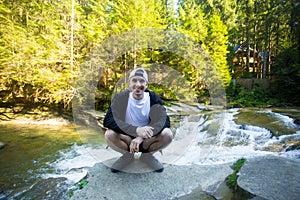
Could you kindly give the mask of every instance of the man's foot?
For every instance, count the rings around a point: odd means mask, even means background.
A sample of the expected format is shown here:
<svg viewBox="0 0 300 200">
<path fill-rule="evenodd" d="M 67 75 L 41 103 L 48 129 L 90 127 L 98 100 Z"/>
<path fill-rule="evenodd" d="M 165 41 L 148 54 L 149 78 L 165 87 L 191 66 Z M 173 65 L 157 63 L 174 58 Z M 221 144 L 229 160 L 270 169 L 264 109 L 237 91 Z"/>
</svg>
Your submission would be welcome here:
<svg viewBox="0 0 300 200">
<path fill-rule="evenodd" d="M 163 172 L 164 168 L 162 164 L 150 153 L 142 153 L 141 157 L 140 155 L 140 160 L 145 163 L 156 172 Z"/>
<path fill-rule="evenodd" d="M 134 161 L 134 154 L 127 152 L 124 154 L 117 160 L 115 162 L 112 166 L 111 168 L 111 172 L 115 173 L 120 171 L 130 164 L 130 163 Z"/>
</svg>

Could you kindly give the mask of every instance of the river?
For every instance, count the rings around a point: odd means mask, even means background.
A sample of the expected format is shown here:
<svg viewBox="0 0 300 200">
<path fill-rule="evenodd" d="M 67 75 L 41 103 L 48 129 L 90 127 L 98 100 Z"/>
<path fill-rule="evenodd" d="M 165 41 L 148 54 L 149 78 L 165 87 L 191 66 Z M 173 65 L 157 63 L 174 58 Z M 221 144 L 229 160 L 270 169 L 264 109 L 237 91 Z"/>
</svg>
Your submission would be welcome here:
<svg viewBox="0 0 300 200">
<path fill-rule="evenodd" d="M 220 110 L 213 107 L 196 105 L 190 106 L 175 105 L 167 109 L 172 121 L 172 129 L 175 134 L 174 140 L 170 146 L 157 156 L 162 162 L 176 165 L 205 164 L 215 164 L 233 162 L 242 157 L 247 158 L 256 156 L 272 154 L 300 160 L 300 127 L 294 123 L 294 119 L 300 119 L 300 110 L 293 108 L 249 108 Z M 8 123 L 4 122 L 0 123 L 0 141 L 5 143 L 4 148 L 0 149 L 0 171 L 1 175 L 0 184 L 0 199 L 34 199 L 34 196 L 44 195 L 51 190 L 61 190 L 60 192 L 70 189 L 72 185 L 86 176 L 88 167 L 92 167 L 95 163 L 102 162 L 120 155 L 106 147 L 102 132 L 87 126 L 78 126 L 68 123 L 55 122 L 37 123 L 16 121 Z M 44 186 L 49 184 L 50 180 L 55 180 L 50 188 Z M 67 184 L 63 187 L 58 187 L 62 182 Z M 48 180 L 44 184 L 42 180 Z M 48 195 L 58 195 L 57 193 Z"/>
</svg>

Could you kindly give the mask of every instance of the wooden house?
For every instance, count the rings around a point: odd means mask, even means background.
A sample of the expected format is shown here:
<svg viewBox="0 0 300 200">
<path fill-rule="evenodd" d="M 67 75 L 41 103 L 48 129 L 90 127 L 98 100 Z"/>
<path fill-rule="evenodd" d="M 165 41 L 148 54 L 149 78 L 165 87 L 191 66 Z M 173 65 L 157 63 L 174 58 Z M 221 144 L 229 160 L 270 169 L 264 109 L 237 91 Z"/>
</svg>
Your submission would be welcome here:
<svg viewBox="0 0 300 200">
<path fill-rule="evenodd" d="M 270 74 L 270 68 L 271 60 L 266 59 L 265 60 L 264 52 L 259 52 L 255 49 L 250 46 L 249 49 L 249 69 L 247 69 L 247 44 L 248 43 L 244 42 L 234 47 L 234 56 L 233 60 L 234 68 L 232 72 L 238 79 L 238 77 L 257 78 L 261 79 L 263 78 L 267 78 Z M 266 60 L 269 62 L 265 63 Z"/>
</svg>

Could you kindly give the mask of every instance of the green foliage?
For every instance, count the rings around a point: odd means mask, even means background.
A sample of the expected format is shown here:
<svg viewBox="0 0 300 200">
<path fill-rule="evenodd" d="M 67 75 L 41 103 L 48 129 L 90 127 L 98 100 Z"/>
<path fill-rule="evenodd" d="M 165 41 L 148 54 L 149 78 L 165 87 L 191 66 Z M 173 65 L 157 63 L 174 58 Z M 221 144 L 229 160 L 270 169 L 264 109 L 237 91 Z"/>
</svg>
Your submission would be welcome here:
<svg viewBox="0 0 300 200">
<path fill-rule="evenodd" d="M 244 158 L 240 158 L 242 159 L 238 159 L 232 166 L 232 169 L 235 170 L 235 171 L 237 174 L 245 162 L 247 160 Z"/>
<path fill-rule="evenodd" d="M 280 99 L 282 103 L 293 105 L 300 105 L 300 84 L 299 86 L 300 80 L 300 51 L 294 47 L 291 47 L 282 52 L 278 57 L 276 64 L 274 65 L 273 72 L 276 78 L 274 85 L 276 89 L 273 93 L 273 98 Z"/>
<path fill-rule="evenodd" d="M 55 5 L 46 1 L 39 3 L 32 1 L 25 4 L 18 4 L 21 2 L 16 2 L 5 6 L 8 12 L 1 16 L 8 16 L 5 18 L 1 18 L 6 26 L 1 26 L 1 34 L 0 43 L 5 44 L 4 48 L 7 55 L 1 55 L 0 59 L 1 77 L 0 88 L 10 91 L 10 94 L 3 97 L 1 100 L 5 102 L 14 102 L 18 101 L 35 103 L 39 102 L 51 104 L 52 103 L 61 103 L 68 105 L 72 98 L 72 86 L 75 75 L 74 71 L 76 67 L 70 65 L 70 59 L 69 52 L 70 47 L 69 43 L 70 29 L 68 25 L 66 27 L 64 18 L 68 13 L 71 10 L 69 4 L 60 3 Z M 61 13 L 58 15 L 50 13 L 55 12 Z M 16 9 L 21 12 L 15 12 Z"/>
<path fill-rule="evenodd" d="M 78 189 L 83 189 L 88 183 L 88 181 L 87 180 L 83 180 L 79 182 L 76 186 Z"/>
<path fill-rule="evenodd" d="M 229 85 L 231 78 L 229 72 L 229 68 L 227 63 L 226 56 L 228 52 L 228 36 L 227 28 L 221 20 L 219 16 L 215 14 L 211 14 L 213 15 L 209 17 L 209 22 L 208 35 L 206 39 L 205 43 L 209 51 L 211 57 L 215 63 L 216 66 L 223 81 L 223 83 L 225 87 Z"/>
<path fill-rule="evenodd" d="M 209 105 L 209 91 L 205 89 L 197 91 L 198 102 L 200 103 L 204 103 L 205 105 Z"/>
<path fill-rule="evenodd" d="M 109 10 L 108 20 L 111 24 L 110 23 L 111 34 L 118 34 L 125 31 L 129 31 L 133 29 L 153 27 L 158 28 L 166 28 L 166 15 L 164 15 L 166 11 L 161 1 L 154 0 L 150 0 L 146 2 L 141 0 L 118 0 L 114 1 L 110 1 L 108 5 L 112 8 Z"/>
<path fill-rule="evenodd" d="M 204 43 L 208 33 L 207 30 L 207 22 L 204 16 L 203 10 L 194 2 L 193 1 L 189 1 L 184 4 L 184 7 L 182 6 L 179 7 L 178 19 L 178 23 L 176 27 L 177 31 L 181 32 L 188 37 L 195 41 L 200 43 L 200 44 Z"/>
<path fill-rule="evenodd" d="M 299 6 L 296 0 L 289 1 L 281 0 L 273 2 L 269 1 L 199 0 L 191 0 L 179 1 L 178 11 L 169 1 L 151 0 L 145 1 L 141 0 L 61 1 L 1 1 L 0 10 L 0 101 L 4 103 L 30 102 L 34 103 L 61 104 L 69 108 L 74 95 L 80 93 L 80 89 L 75 92 L 74 81 L 82 78 L 82 73 L 90 70 L 81 66 L 88 58 L 94 48 L 111 37 L 129 31 L 138 30 L 151 27 L 159 29 L 174 30 L 189 38 L 209 53 L 210 61 L 198 57 L 197 50 L 189 51 L 192 55 L 179 55 L 164 48 L 157 49 L 145 48 L 140 49 L 135 45 L 126 48 L 121 55 L 114 55 L 115 50 L 109 51 L 110 56 L 115 56 L 113 62 L 103 64 L 103 71 L 94 71 L 87 75 L 95 87 L 89 88 L 96 97 L 96 107 L 100 109 L 106 109 L 115 85 L 121 77 L 131 69 L 140 64 L 163 64 L 176 70 L 181 73 L 201 102 L 206 102 L 213 87 L 208 87 L 214 84 L 228 86 L 231 80 L 228 63 L 232 63 L 233 53 L 232 48 L 228 57 L 228 44 L 235 45 L 242 41 L 247 41 L 247 45 L 274 56 L 275 60 L 266 57 L 266 66 L 272 69 L 271 74 L 266 75 L 275 75 L 276 81 L 274 85 L 275 89 L 272 98 L 258 85 L 251 92 L 239 87 L 227 92 L 232 102 L 242 104 L 246 106 L 254 106 L 277 102 L 283 100 L 286 104 L 299 105 L 299 40 Z M 186 40 L 177 36 L 169 39 L 170 44 L 176 44 L 178 51 L 184 52 L 188 45 L 191 49 L 197 45 L 185 44 Z M 152 86 L 163 98 L 170 99 L 179 98 L 161 84 Z M 212 65 L 212 70 L 204 69 L 203 63 Z M 150 43 L 155 39 L 145 37 Z M 221 77 L 222 82 L 213 83 Z M 196 62 L 190 63 L 189 58 Z M 99 74 L 103 75 L 99 81 Z M 249 66 L 245 66 L 249 72 Z"/>
<path fill-rule="evenodd" d="M 76 184 L 73 188 L 69 190 L 69 197 L 72 197 L 73 196 L 75 191 L 78 190 L 80 190 L 84 188 L 88 183 L 88 181 L 84 179 L 82 180 Z"/>
<path fill-rule="evenodd" d="M 230 174 L 227 178 L 227 182 L 226 182 L 229 187 L 232 188 L 236 188 L 237 182 L 238 175 L 237 177 L 236 173 L 232 173 L 234 174 Z"/>
<path fill-rule="evenodd" d="M 167 100 L 169 101 L 174 100 L 172 101 L 178 100 L 178 97 L 177 97 L 175 92 L 166 86 L 162 85 L 152 84 L 150 84 L 148 88 L 153 91 L 157 93 L 163 100 Z"/>
<path fill-rule="evenodd" d="M 251 90 L 249 90 L 244 87 L 240 85 L 238 85 L 234 88 L 230 87 L 228 87 L 227 92 L 227 99 L 229 100 L 229 104 L 232 105 L 242 105 L 247 107 L 260 106 L 266 106 L 272 103 L 270 96 L 265 90 L 262 85 L 256 83 L 254 88 Z"/>
<path fill-rule="evenodd" d="M 244 164 L 246 161 L 246 159 L 244 158 L 240 158 L 242 159 L 238 159 L 235 163 L 234 162 L 231 168 L 234 170 L 234 173 L 229 175 L 226 182 L 229 187 L 235 191 L 237 190 L 237 183 L 238 175 L 237 175 L 241 168 Z"/>
</svg>

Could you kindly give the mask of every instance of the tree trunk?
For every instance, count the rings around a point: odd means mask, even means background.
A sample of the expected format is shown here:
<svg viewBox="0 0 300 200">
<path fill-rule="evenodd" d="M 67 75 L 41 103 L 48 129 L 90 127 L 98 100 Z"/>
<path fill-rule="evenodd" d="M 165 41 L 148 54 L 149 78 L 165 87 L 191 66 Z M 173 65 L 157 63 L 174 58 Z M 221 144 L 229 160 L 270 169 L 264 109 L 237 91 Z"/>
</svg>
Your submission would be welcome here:
<svg viewBox="0 0 300 200">
<path fill-rule="evenodd" d="M 70 43 L 71 41 L 70 48 L 70 61 L 71 71 L 73 71 L 74 63 L 74 25 L 75 9 L 75 0 L 72 0 L 71 19 L 71 39 Z"/>
<path fill-rule="evenodd" d="M 246 49 L 246 76 L 249 77 L 250 75 L 250 69 L 249 71 L 250 67 L 250 33 L 249 29 L 250 29 L 249 25 L 250 11 L 249 4 L 249 0 L 247 0 L 246 5 L 247 6 L 246 9 L 246 22 L 245 20 L 246 24 L 246 46 L 247 44 Z"/>
<path fill-rule="evenodd" d="M 267 0 L 266 3 L 266 7 L 267 13 L 265 19 L 265 33 L 264 50 L 264 56 L 263 61 L 264 59 L 263 68 L 262 78 L 265 79 L 266 77 L 268 63 L 268 59 L 267 59 L 269 55 L 268 56 L 269 51 L 268 53 L 269 43 L 269 4 Z"/>
</svg>

